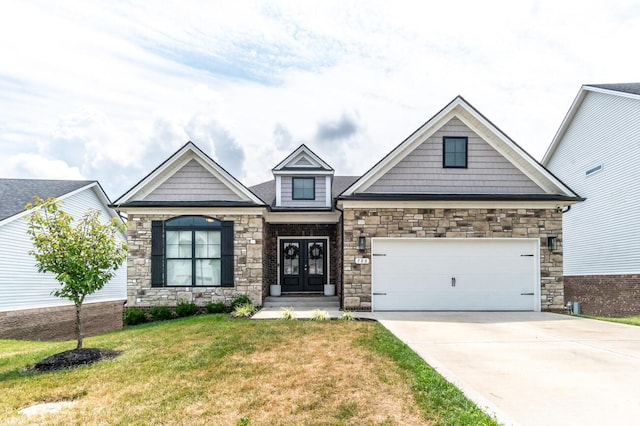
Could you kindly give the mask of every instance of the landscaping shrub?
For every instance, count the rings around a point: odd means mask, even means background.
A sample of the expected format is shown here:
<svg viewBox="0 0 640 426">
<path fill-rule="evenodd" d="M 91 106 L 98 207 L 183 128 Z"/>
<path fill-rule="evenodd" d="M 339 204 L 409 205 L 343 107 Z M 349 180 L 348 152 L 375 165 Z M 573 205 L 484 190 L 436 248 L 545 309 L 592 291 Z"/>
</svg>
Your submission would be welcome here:
<svg viewBox="0 0 640 426">
<path fill-rule="evenodd" d="M 155 306 L 157 307 L 152 307 L 149 312 L 151 316 L 153 321 L 160 321 L 167 320 L 171 319 L 172 315 L 170 310 L 168 307 L 164 306 Z"/>
<path fill-rule="evenodd" d="M 252 303 L 250 299 L 247 295 L 239 295 L 235 297 L 231 300 L 230 306 L 232 311 L 236 309 L 239 306 L 248 304 L 252 304 Z"/>
<path fill-rule="evenodd" d="M 205 306 L 206 312 L 210 314 L 215 313 L 226 313 L 228 308 L 227 307 L 223 302 L 218 302 L 214 303 L 209 303 Z"/>
<path fill-rule="evenodd" d="M 199 309 L 197 305 L 193 303 L 189 302 L 179 302 L 176 307 L 176 315 L 181 318 L 184 317 L 192 316 L 197 314 Z"/>
<path fill-rule="evenodd" d="M 292 320 L 296 319 L 294 309 L 293 307 L 283 307 L 281 308 L 282 314 L 282 318 L 286 320 Z"/>
<path fill-rule="evenodd" d="M 318 321 L 325 321 L 330 319 L 328 312 L 320 310 L 321 309 L 314 309 L 312 312 L 311 320 Z"/>
<path fill-rule="evenodd" d="M 255 311 L 255 308 L 252 303 L 245 303 L 247 304 L 240 305 L 235 307 L 231 314 L 233 317 L 242 318 L 247 318 L 252 316 Z"/>
<path fill-rule="evenodd" d="M 135 325 L 143 323 L 147 320 L 145 311 L 141 309 L 137 308 L 130 308 L 125 311 L 124 316 L 124 321 L 125 325 Z"/>
</svg>

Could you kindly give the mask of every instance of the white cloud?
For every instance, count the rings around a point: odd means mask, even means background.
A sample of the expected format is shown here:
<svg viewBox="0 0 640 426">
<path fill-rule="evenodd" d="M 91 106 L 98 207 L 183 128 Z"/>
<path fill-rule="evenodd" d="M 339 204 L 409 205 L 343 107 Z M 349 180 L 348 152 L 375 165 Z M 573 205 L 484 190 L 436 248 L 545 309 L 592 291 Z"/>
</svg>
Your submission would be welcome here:
<svg viewBox="0 0 640 426">
<path fill-rule="evenodd" d="M 640 7 L 631 1 L 592 0 L 576 4 L 546 0 L 517 2 L 487 1 L 430 2 L 278 1 L 201 2 L 188 0 L 163 3 L 162 8 L 150 3 L 100 3 L 69 1 L 51 3 L 11 1 L 0 15 L 0 38 L 6 41 L 0 62 L 0 149 L 14 164 L 9 171 L 38 177 L 40 166 L 56 160 L 55 168 L 70 175 L 99 179 L 111 197 L 119 196 L 190 139 L 248 185 L 272 178 L 269 170 L 303 141 L 344 175 L 364 172 L 459 93 L 538 159 L 542 156 L 581 84 L 636 81 L 640 57 L 634 54 L 640 33 Z M 326 147 L 315 139 L 320 125 L 338 121 L 344 115 L 353 119 L 358 128 L 337 146 Z"/>
<path fill-rule="evenodd" d="M 17 154 L 4 160 L 5 168 L 5 172 L 9 177 L 20 178 L 59 179 L 86 179 L 77 167 L 70 167 L 65 161 L 48 158 L 35 154 Z"/>
</svg>

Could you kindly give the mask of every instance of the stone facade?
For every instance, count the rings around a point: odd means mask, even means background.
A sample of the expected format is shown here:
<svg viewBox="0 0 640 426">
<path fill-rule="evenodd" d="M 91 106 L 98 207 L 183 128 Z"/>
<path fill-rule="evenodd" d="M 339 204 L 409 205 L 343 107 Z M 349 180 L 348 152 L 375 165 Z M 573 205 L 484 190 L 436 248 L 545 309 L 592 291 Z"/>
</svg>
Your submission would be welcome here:
<svg viewBox="0 0 640 426">
<path fill-rule="evenodd" d="M 640 314 L 640 274 L 629 274 L 625 275 L 600 275 L 578 276 L 564 276 L 565 301 L 576 301 L 581 303 L 581 313 L 588 315 L 614 317 L 620 317 L 631 316 Z"/>
<path fill-rule="evenodd" d="M 24 339 L 31 340 L 60 341 L 76 339 L 76 326 L 75 322 L 76 314 L 75 305 L 63 306 L 0 312 L 0 339 Z M 82 306 L 83 323 L 85 336 L 97 335 L 122 328 L 123 324 L 123 308 L 124 300 L 107 302 L 87 303 Z"/>
<path fill-rule="evenodd" d="M 367 237 L 367 252 L 370 256 L 371 237 L 399 238 L 540 238 L 540 248 L 541 306 L 543 310 L 563 310 L 564 294 L 562 264 L 562 213 L 552 209 L 434 209 L 412 208 L 345 208 L 343 217 L 344 225 L 344 252 L 343 303 L 345 309 L 371 311 L 371 265 L 355 264 L 355 258 L 363 256 L 357 249 L 359 235 Z M 552 251 L 546 248 L 548 235 L 557 236 L 557 249 Z"/>
<path fill-rule="evenodd" d="M 153 220 L 166 220 L 176 216 L 157 214 L 130 214 L 128 222 L 128 239 L 129 251 L 128 268 L 127 307 L 174 306 L 181 301 L 193 302 L 200 306 L 213 302 L 228 302 L 239 294 L 248 294 L 255 306 L 261 306 L 263 298 L 263 217 L 259 214 L 234 214 L 210 215 L 219 220 L 234 221 L 234 287 L 151 287 L 151 225 Z"/>
<path fill-rule="evenodd" d="M 340 249 L 338 245 L 337 230 L 338 225 L 330 224 L 265 224 L 265 267 L 264 276 L 267 284 L 274 284 L 278 282 L 278 261 L 277 257 L 278 243 L 278 237 L 294 236 L 303 238 L 316 237 L 329 237 L 329 243 L 329 282 L 337 285 L 340 275 L 339 269 Z"/>
</svg>

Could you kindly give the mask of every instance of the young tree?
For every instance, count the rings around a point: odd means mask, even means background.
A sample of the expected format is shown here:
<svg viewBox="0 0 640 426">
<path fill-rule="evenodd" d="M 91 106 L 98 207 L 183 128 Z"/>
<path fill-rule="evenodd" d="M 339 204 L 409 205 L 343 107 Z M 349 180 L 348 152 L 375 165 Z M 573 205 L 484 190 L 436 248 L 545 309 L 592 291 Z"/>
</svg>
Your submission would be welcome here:
<svg viewBox="0 0 640 426">
<path fill-rule="evenodd" d="M 100 211 L 91 209 L 75 222 L 73 216 L 61 210 L 55 198 L 44 200 L 34 196 L 35 203 L 26 206 L 31 212 L 28 218 L 28 233 L 33 243 L 33 249 L 29 252 L 36 258 L 36 265 L 39 272 L 52 272 L 62 287 L 53 292 L 53 296 L 69 299 L 76 305 L 76 316 L 77 349 L 82 348 L 83 338 L 82 305 L 85 297 L 101 289 L 114 276 L 116 271 L 127 257 L 127 246 L 117 235 L 117 231 L 123 231 L 125 227 L 118 219 L 114 218 L 107 224 L 100 223 Z"/>
</svg>

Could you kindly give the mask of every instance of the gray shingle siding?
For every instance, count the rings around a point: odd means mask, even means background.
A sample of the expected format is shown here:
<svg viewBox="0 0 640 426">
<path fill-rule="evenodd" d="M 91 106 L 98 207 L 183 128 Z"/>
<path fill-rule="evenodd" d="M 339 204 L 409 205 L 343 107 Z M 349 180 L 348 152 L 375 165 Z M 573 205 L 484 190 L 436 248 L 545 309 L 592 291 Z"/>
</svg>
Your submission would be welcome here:
<svg viewBox="0 0 640 426">
<path fill-rule="evenodd" d="M 478 194 L 519 193 L 523 194 L 544 193 L 543 189 L 538 186 L 487 143 L 457 118 L 453 118 L 395 166 L 364 192 L 369 193 L 465 193 Z M 468 167 L 463 169 L 459 168 L 443 168 L 442 146 L 444 136 L 462 136 L 468 138 Z"/>
<path fill-rule="evenodd" d="M 292 197 L 292 181 L 293 177 L 289 176 L 283 176 L 281 179 L 281 207 L 326 207 L 326 181 L 325 176 L 303 176 L 306 177 L 315 177 L 315 200 L 294 200 Z"/>
<path fill-rule="evenodd" d="M 194 201 L 213 200 L 242 201 L 241 197 L 230 190 L 227 186 L 214 176 L 195 160 L 191 160 L 173 175 L 144 198 L 144 201 Z"/>
</svg>

